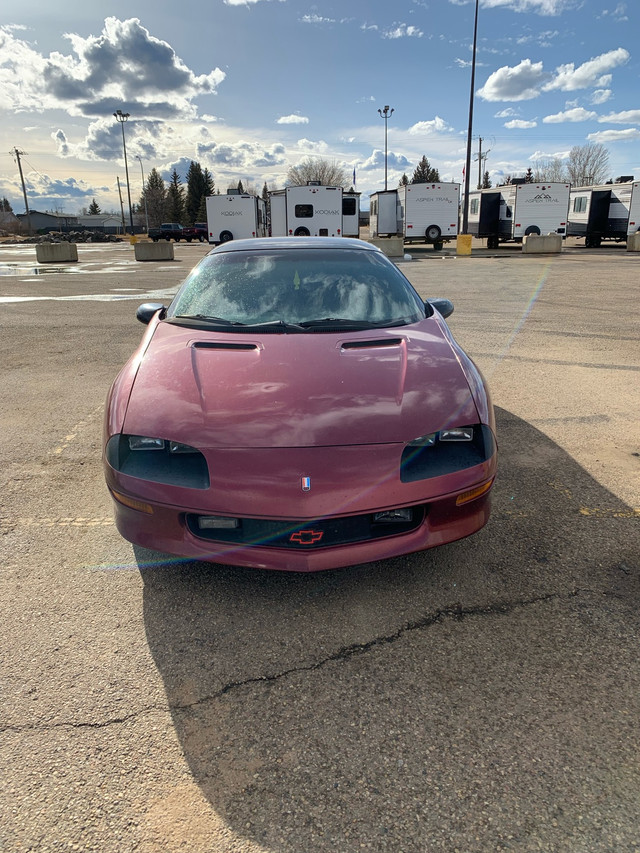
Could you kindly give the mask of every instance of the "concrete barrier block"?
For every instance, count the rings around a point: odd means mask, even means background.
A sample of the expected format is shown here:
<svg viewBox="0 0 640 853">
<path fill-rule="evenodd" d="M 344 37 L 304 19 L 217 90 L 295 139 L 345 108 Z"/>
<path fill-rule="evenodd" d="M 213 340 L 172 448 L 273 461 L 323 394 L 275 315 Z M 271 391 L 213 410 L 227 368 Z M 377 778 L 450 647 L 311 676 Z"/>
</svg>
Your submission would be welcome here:
<svg viewBox="0 0 640 853">
<path fill-rule="evenodd" d="M 404 257 L 404 240 L 402 236 L 392 236 L 390 237 L 373 237 L 368 240 L 371 244 L 379 248 L 389 257 Z"/>
<path fill-rule="evenodd" d="M 640 252 L 640 230 L 634 233 L 627 236 L 627 252 Z"/>
<path fill-rule="evenodd" d="M 534 234 L 528 235 L 523 238 L 522 253 L 560 253 L 562 248 L 562 235 L 555 233 L 550 233 L 546 235 L 538 235 Z"/>
<path fill-rule="evenodd" d="M 36 258 L 39 263 L 66 263 L 78 261 L 77 244 L 64 241 L 66 242 L 54 243 L 45 242 L 36 244 Z"/>
<path fill-rule="evenodd" d="M 134 245 L 135 261 L 161 261 L 174 260 L 174 246 L 172 242 L 166 241 L 158 242 L 136 242 Z"/>
<path fill-rule="evenodd" d="M 458 234 L 456 242 L 456 253 L 459 255 L 471 255 L 472 251 L 472 234 Z"/>
</svg>

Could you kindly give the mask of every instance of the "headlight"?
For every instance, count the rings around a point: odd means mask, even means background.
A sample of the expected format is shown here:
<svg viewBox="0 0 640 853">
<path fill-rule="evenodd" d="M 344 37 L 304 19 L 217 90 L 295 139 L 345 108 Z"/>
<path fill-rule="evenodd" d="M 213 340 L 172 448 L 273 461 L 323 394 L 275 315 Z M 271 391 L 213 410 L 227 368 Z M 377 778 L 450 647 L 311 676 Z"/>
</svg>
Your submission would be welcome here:
<svg viewBox="0 0 640 853">
<path fill-rule="evenodd" d="M 106 449 L 106 459 L 113 469 L 129 476 L 149 481 L 190 488 L 205 489 L 209 487 L 210 481 L 207 463 L 204 456 L 198 449 L 180 442 L 153 437 L 117 434 L 109 439 Z"/>
<path fill-rule="evenodd" d="M 495 451 L 495 440 L 489 427 L 481 424 L 467 426 L 446 428 L 434 433 L 426 434 L 410 441 L 405 446 L 401 457 L 400 476 L 402 482 L 410 482 L 444 475 L 480 464 L 490 459 Z"/>
</svg>

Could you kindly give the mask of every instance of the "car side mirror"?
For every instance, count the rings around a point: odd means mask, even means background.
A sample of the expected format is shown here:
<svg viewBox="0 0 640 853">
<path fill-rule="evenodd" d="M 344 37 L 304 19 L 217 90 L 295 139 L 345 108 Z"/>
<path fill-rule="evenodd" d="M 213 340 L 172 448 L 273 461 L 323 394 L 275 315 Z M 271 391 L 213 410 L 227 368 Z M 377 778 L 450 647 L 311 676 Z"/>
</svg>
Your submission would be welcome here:
<svg viewBox="0 0 640 853">
<path fill-rule="evenodd" d="M 445 298 L 434 298 L 427 300 L 427 304 L 436 309 L 445 319 L 451 315 L 454 311 L 454 306 L 452 302 Z"/>
<path fill-rule="evenodd" d="M 136 314 L 137 320 L 146 325 L 150 322 L 154 315 L 160 310 L 165 311 L 166 307 L 161 303 L 144 303 L 138 307 Z"/>
</svg>

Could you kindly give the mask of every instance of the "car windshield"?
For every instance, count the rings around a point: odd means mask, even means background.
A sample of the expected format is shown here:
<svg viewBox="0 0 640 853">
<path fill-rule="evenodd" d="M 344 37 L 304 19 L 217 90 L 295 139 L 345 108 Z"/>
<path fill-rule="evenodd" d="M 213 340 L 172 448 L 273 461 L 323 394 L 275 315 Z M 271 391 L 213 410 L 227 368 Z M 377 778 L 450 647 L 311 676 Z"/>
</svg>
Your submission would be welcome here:
<svg viewBox="0 0 640 853">
<path fill-rule="evenodd" d="M 413 323 L 425 316 L 424 304 L 408 281 L 386 257 L 370 250 L 328 249 L 267 249 L 259 251 L 230 251 L 206 256 L 186 279 L 167 312 L 167 317 L 175 322 L 195 320 L 237 330 L 239 326 L 270 324 L 283 327 L 304 324 L 317 328 L 330 321 L 369 327 Z"/>
</svg>

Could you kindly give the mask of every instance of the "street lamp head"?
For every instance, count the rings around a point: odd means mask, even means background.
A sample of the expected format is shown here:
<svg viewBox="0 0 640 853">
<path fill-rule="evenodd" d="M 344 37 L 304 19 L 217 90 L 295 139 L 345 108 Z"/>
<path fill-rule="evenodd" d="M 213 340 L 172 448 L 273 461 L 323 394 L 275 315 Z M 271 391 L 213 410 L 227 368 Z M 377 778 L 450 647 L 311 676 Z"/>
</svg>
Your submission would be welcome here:
<svg viewBox="0 0 640 853">
<path fill-rule="evenodd" d="M 394 112 L 394 109 L 389 107 L 389 105 L 385 105 L 383 109 L 378 109 L 380 116 L 386 119 L 389 116 Z"/>
<path fill-rule="evenodd" d="M 130 114 L 128 113 L 124 113 L 119 109 L 113 113 L 113 115 L 117 120 L 121 122 L 125 122 L 130 116 Z"/>
</svg>

